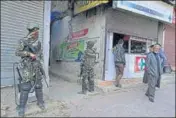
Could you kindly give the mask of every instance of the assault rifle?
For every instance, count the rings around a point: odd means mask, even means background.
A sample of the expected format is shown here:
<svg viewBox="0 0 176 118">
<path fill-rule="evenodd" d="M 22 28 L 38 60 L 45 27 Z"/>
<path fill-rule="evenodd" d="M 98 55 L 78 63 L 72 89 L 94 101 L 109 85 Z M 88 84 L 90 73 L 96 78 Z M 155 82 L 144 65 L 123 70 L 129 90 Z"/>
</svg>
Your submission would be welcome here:
<svg viewBox="0 0 176 118">
<path fill-rule="evenodd" d="M 30 52 L 34 54 L 37 54 L 35 53 L 39 50 L 36 49 L 30 44 L 29 43 L 26 39 L 24 42 L 24 45 L 25 49 L 23 50 Z M 49 86 L 46 80 L 46 75 L 44 70 L 43 67 L 40 67 L 40 71 L 43 76 L 45 82 L 47 86 L 48 88 Z M 35 87 L 36 81 L 35 83 L 33 89 Z M 41 48 L 41 45 L 39 45 L 40 47 L 38 48 Z M 34 60 L 38 60 L 37 58 Z M 32 89 L 31 89 L 32 91 L 34 90 Z M 41 61 L 39 61 L 39 62 L 40 62 Z"/>
</svg>

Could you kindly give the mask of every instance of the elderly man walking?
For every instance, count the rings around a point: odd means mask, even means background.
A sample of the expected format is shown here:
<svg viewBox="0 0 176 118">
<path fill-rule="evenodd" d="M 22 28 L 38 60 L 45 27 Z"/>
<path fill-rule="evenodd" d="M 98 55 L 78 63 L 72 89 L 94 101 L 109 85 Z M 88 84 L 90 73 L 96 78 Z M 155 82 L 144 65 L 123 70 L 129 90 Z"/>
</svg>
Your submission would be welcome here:
<svg viewBox="0 0 176 118">
<path fill-rule="evenodd" d="M 148 87 L 147 91 L 145 95 L 149 97 L 149 101 L 154 102 L 155 92 L 155 87 L 159 87 L 158 88 L 160 87 L 160 82 L 162 71 L 161 63 L 161 59 L 159 55 L 160 46 L 157 44 L 155 44 L 153 48 L 153 53 L 149 53 L 147 56 L 146 62 L 146 66 L 147 70 L 146 71 L 148 75 Z"/>
<path fill-rule="evenodd" d="M 143 83 L 147 84 L 148 82 L 148 75 L 146 70 L 145 69 L 143 79 Z M 147 55 L 151 53 L 153 53 L 153 49 L 154 45 L 151 45 L 149 48 L 149 53 L 147 53 Z"/>
</svg>

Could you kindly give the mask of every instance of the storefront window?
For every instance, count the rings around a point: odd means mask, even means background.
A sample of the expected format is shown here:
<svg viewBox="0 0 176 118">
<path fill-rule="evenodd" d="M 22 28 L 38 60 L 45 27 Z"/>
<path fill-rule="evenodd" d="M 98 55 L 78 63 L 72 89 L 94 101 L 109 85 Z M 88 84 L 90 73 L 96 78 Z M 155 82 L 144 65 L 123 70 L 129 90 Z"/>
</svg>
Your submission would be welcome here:
<svg viewBox="0 0 176 118">
<path fill-rule="evenodd" d="M 124 46 L 125 52 L 126 53 L 128 53 L 129 47 L 129 38 L 131 38 L 127 35 L 116 33 L 114 33 L 113 36 L 113 48 L 117 43 L 118 45 L 118 41 L 121 39 L 125 40 L 124 41 L 123 48 Z"/>
<path fill-rule="evenodd" d="M 129 47 L 129 43 L 128 45 L 129 41 L 127 40 L 125 40 L 124 43 L 123 48 L 124 46 L 125 52 L 126 53 L 128 53 Z"/>
<path fill-rule="evenodd" d="M 131 51 L 129 52 L 134 53 L 142 54 L 140 53 L 146 53 L 147 49 L 146 51 L 147 45 L 147 43 L 145 42 L 133 40 L 131 40 Z"/>
</svg>

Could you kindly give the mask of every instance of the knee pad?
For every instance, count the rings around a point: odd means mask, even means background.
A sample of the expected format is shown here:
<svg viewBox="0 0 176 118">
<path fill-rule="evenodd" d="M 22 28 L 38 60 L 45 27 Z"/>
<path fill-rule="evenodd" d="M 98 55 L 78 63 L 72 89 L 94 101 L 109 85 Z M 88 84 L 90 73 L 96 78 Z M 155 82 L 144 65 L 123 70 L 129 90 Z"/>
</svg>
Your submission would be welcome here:
<svg viewBox="0 0 176 118">
<path fill-rule="evenodd" d="M 31 87 L 32 87 L 30 83 L 22 83 L 20 86 L 21 91 L 30 91 Z"/>
<path fill-rule="evenodd" d="M 36 84 L 35 88 L 38 89 L 42 89 L 43 86 L 41 82 L 40 82 Z"/>
</svg>

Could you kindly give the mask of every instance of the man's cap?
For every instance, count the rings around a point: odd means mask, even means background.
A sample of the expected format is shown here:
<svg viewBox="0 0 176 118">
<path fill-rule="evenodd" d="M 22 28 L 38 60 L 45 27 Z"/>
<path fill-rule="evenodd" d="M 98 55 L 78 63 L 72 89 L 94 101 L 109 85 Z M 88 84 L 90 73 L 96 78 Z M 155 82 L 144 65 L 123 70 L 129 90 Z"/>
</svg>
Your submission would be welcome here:
<svg viewBox="0 0 176 118">
<path fill-rule="evenodd" d="M 153 45 L 148 46 L 151 48 L 152 48 L 155 46 Z"/>
<path fill-rule="evenodd" d="M 153 45 L 156 46 L 160 46 L 161 48 L 161 44 L 157 43 Z"/>
<path fill-rule="evenodd" d="M 123 39 L 120 39 L 118 42 L 118 44 L 123 44 L 124 43 Z"/>
</svg>

